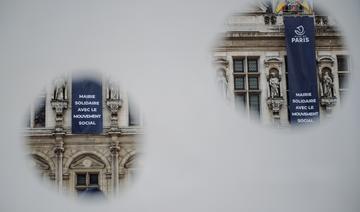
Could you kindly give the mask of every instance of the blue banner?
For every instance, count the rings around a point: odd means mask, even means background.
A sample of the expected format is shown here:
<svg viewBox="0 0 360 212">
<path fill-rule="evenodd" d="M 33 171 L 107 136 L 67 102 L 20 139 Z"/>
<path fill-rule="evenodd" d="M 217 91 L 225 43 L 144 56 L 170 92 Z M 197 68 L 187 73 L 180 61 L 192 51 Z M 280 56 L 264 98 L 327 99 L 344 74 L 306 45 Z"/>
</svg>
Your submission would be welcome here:
<svg viewBox="0 0 360 212">
<path fill-rule="evenodd" d="M 103 132 L 103 125 L 102 102 L 102 86 L 100 81 L 92 79 L 73 79 L 72 86 L 72 134 L 98 134 Z"/>
<path fill-rule="evenodd" d="M 315 45 L 315 30 L 313 17 L 303 16 L 285 16 L 284 18 L 286 42 L 287 46 L 287 61 L 289 92 L 288 98 L 289 116 L 291 124 L 297 124 L 312 123 L 317 121 L 319 117 L 319 107 L 317 81 L 316 68 Z"/>
</svg>

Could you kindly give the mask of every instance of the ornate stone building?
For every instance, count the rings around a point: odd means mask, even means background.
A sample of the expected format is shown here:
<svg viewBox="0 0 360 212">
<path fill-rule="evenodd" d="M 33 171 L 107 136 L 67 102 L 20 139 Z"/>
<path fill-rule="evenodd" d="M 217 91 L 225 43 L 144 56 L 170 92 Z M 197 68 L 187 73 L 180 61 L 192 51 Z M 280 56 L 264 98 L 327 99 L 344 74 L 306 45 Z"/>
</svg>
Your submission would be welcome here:
<svg viewBox="0 0 360 212">
<path fill-rule="evenodd" d="M 214 54 L 218 81 L 218 85 L 224 97 L 236 108 L 245 112 L 245 116 L 255 119 L 266 125 L 273 125 L 281 127 L 289 126 L 288 107 L 287 55 L 284 28 L 283 14 L 275 14 L 270 3 L 266 4 L 260 4 L 252 8 L 250 12 L 232 15 L 226 22 L 226 31 L 222 34 L 222 38 L 214 50 Z M 348 88 L 347 83 L 351 67 L 347 50 L 344 44 L 343 37 L 337 29 L 335 20 L 328 16 L 321 15 L 314 11 L 316 33 L 316 51 L 318 90 L 320 109 L 320 122 L 332 115 L 334 110 L 338 109 L 343 102 Z"/>
<path fill-rule="evenodd" d="M 84 191 L 101 191 L 106 196 L 125 188 L 132 181 L 134 173 L 137 168 L 135 162 L 139 155 L 138 146 L 142 133 L 142 126 L 141 115 L 138 109 L 129 98 L 125 91 L 109 80 L 101 79 L 102 98 L 103 132 L 99 134 L 73 134 L 71 128 L 72 124 L 71 77 L 63 77 L 58 79 L 38 97 L 36 104 L 32 105 L 26 131 L 27 143 L 30 149 L 30 154 L 35 165 L 44 179 L 48 179 L 57 186 L 60 191 L 67 191 L 71 193 L 75 196 Z"/>
</svg>

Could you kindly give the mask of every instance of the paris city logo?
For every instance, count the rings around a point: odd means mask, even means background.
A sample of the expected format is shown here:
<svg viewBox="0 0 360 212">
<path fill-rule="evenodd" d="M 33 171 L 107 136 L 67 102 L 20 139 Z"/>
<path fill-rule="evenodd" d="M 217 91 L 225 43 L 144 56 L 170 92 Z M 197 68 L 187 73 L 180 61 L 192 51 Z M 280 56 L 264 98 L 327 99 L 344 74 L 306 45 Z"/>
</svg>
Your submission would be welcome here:
<svg viewBox="0 0 360 212">
<path fill-rule="evenodd" d="M 295 36 L 291 38 L 291 42 L 294 43 L 306 43 L 310 42 L 309 37 L 308 37 L 305 35 L 306 33 L 305 29 L 303 25 L 299 25 L 294 31 L 296 35 Z"/>
</svg>

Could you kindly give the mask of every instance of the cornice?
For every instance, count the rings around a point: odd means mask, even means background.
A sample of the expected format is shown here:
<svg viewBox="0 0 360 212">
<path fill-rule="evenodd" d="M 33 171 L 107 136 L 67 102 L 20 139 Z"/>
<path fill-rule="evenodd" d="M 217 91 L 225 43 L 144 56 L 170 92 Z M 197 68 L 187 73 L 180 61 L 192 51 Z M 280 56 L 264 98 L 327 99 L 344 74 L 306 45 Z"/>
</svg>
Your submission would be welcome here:
<svg viewBox="0 0 360 212">
<path fill-rule="evenodd" d="M 26 137 L 52 137 L 55 135 L 54 130 L 53 128 L 27 128 L 22 134 Z M 105 127 L 107 128 L 104 128 L 104 132 L 100 134 L 72 134 L 70 128 L 65 128 L 63 134 L 64 136 L 69 137 L 67 136 L 80 137 L 86 136 L 93 137 L 98 137 L 109 136 L 115 133 L 114 132 L 113 129 L 111 132 L 109 127 Z M 129 135 L 142 135 L 144 132 L 143 127 L 139 127 L 136 126 L 132 127 L 127 127 L 119 128 L 116 133 L 120 136 Z"/>
</svg>

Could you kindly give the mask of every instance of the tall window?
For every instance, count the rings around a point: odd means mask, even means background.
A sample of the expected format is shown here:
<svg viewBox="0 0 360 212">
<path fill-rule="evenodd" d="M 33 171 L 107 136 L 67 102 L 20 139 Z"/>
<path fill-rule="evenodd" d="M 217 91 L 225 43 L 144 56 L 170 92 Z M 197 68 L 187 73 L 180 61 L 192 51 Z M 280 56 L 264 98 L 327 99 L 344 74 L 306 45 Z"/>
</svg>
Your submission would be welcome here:
<svg viewBox="0 0 360 212">
<path fill-rule="evenodd" d="M 349 57 L 346 55 L 338 55 L 337 57 L 338 73 L 339 85 L 339 89 L 340 99 L 342 99 L 346 93 L 348 89 L 348 81 L 350 70 L 349 61 Z"/>
<path fill-rule="evenodd" d="M 260 112 L 260 95 L 259 74 L 260 76 L 259 70 L 258 57 L 234 57 L 233 60 L 234 87 L 235 95 L 235 106 L 238 108 L 243 108 L 246 112 L 250 113 L 252 117 L 259 118 Z"/>
<path fill-rule="evenodd" d="M 34 118 L 33 127 L 38 128 L 46 127 L 45 126 L 45 122 L 46 100 L 46 95 L 45 93 L 39 96 L 35 105 L 35 109 Z"/>
<path fill-rule="evenodd" d="M 85 172 L 83 173 L 76 173 L 76 184 L 75 189 L 76 189 L 78 193 L 80 193 L 91 190 L 99 190 L 99 173 L 93 173 Z"/>
</svg>

